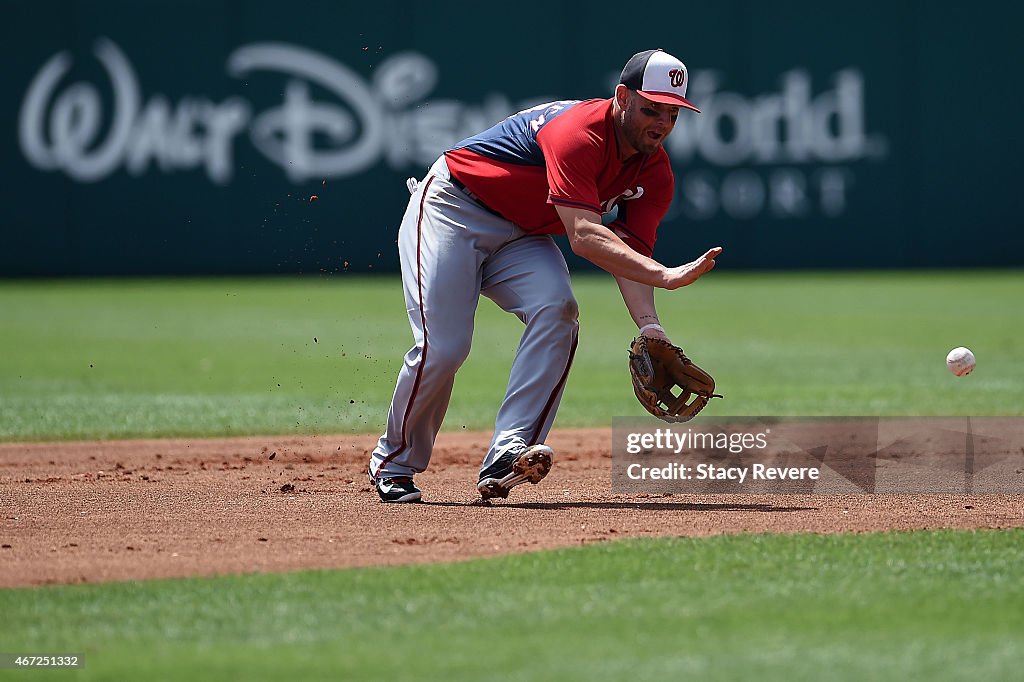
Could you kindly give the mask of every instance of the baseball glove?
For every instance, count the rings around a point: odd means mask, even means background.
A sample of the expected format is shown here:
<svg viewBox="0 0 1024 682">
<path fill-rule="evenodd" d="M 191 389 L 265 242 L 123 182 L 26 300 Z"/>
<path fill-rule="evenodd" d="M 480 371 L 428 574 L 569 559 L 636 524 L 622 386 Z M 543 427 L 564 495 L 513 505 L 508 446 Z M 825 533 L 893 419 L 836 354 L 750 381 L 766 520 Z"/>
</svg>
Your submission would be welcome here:
<svg viewBox="0 0 1024 682">
<path fill-rule="evenodd" d="M 715 381 L 709 374 L 690 360 L 679 347 L 660 339 L 640 336 L 633 340 L 629 352 L 629 367 L 636 396 L 643 407 L 653 415 L 667 422 L 687 422 L 698 414 L 712 398 L 722 396 L 714 394 Z"/>
</svg>

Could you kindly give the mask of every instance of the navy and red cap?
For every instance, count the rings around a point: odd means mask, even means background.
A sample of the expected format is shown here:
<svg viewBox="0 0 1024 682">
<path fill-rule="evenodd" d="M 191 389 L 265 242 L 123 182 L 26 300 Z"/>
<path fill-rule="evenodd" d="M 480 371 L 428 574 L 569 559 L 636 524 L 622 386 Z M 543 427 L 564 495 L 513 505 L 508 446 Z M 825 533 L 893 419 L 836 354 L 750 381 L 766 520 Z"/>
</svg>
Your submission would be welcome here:
<svg viewBox="0 0 1024 682">
<path fill-rule="evenodd" d="M 627 62 L 621 73 L 619 83 L 652 101 L 673 106 L 684 107 L 699 113 L 699 109 L 685 98 L 688 81 L 687 67 L 678 59 L 659 49 L 637 53 Z"/>
</svg>

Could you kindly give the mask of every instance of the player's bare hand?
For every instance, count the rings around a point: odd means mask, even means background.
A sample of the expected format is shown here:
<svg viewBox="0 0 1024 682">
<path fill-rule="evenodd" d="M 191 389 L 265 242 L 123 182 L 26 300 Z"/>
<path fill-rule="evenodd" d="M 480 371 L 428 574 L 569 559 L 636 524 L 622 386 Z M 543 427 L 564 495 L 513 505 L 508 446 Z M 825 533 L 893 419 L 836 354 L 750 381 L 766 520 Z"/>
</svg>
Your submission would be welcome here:
<svg viewBox="0 0 1024 682">
<path fill-rule="evenodd" d="M 670 290 L 679 288 L 691 284 L 704 274 L 713 269 L 716 264 L 715 260 L 723 251 L 722 247 L 714 247 L 697 259 L 693 261 L 666 271 L 666 282 L 663 288 Z"/>
</svg>

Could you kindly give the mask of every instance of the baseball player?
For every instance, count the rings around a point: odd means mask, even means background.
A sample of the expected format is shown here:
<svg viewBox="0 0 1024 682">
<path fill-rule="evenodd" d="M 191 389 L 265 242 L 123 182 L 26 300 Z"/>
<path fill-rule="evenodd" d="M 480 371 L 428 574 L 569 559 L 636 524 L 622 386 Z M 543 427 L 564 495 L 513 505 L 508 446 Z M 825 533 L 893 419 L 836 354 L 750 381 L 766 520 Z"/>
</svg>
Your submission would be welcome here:
<svg viewBox="0 0 1024 682">
<path fill-rule="evenodd" d="M 692 262 L 670 267 L 651 258 L 658 226 L 673 199 L 674 179 L 663 144 L 682 110 L 700 111 L 685 98 L 688 76 L 683 62 L 661 50 L 647 50 L 628 59 L 611 99 L 549 102 L 518 113 L 444 152 L 421 182 L 410 182 L 411 197 L 400 227 L 399 246 L 405 298 L 415 343 L 405 356 L 388 415 L 387 426 L 371 456 L 368 471 L 382 502 L 418 502 L 422 496 L 412 477 L 425 470 L 450 399 L 455 375 L 470 351 L 476 309 L 481 293 L 524 322 L 524 329 L 477 485 L 482 498 L 505 498 L 517 484 L 539 482 L 550 471 L 553 451 L 543 444 L 554 420 L 577 345 L 578 310 L 566 264 L 551 235 L 566 234 L 573 251 L 612 274 L 641 336 L 668 341 L 655 309 L 654 287 L 673 290 L 690 284 L 712 269 L 722 248 L 714 247 Z"/>
</svg>

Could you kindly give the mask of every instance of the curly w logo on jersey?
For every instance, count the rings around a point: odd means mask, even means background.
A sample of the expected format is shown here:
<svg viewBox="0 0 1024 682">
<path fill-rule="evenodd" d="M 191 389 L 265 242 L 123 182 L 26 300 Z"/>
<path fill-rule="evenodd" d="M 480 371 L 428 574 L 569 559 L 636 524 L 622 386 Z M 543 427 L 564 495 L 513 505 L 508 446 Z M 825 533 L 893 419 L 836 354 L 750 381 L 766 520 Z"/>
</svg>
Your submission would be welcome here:
<svg viewBox="0 0 1024 682">
<path fill-rule="evenodd" d="M 643 196 L 644 192 L 643 186 L 638 186 L 635 190 L 629 189 L 611 199 L 607 200 L 602 207 L 605 213 L 609 212 L 618 204 L 620 200 L 624 201 L 637 199 Z"/>
</svg>

